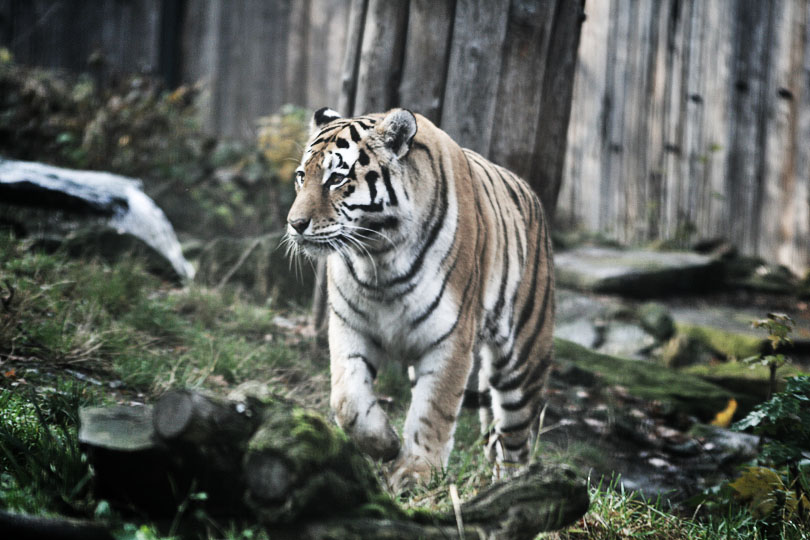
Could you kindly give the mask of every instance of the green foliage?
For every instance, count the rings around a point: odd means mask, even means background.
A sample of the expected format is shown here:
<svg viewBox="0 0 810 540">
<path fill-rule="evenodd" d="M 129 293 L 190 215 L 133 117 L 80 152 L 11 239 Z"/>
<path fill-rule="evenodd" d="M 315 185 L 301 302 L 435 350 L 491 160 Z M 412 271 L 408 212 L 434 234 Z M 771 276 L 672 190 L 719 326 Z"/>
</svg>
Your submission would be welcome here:
<svg viewBox="0 0 810 540">
<path fill-rule="evenodd" d="M 77 427 L 79 406 L 94 402 L 98 399 L 83 386 L 72 382 L 57 382 L 55 387 L 41 386 L 36 393 L 18 388 L 14 391 L 4 390 L 0 393 L 0 507 L 31 513 L 51 512 L 74 513 L 87 510 L 90 472 L 78 445 Z"/>
<path fill-rule="evenodd" d="M 73 76 L 14 64 L 9 55 L 0 54 L 0 153 L 7 157 L 45 162 L 66 167 L 103 170 L 140 178 L 144 181 L 145 190 L 165 212 L 177 230 L 205 238 L 223 235 L 258 235 L 282 227 L 286 210 L 294 195 L 289 179 L 302 153 L 309 111 L 287 105 L 276 114 L 260 120 L 258 141 L 251 143 L 215 139 L 203 129 L 197 102 L 204 89 L 194 86 L 183 86 L 168 92 L 158 81 L 142 76 L 129 77 L 116 87 L 100 89 L 89 75 Z"/>
<path fill-rule="evenodd" d="M 759 405 L 747 416 L 733 425 L 733 429 L 740 430 L 752 429 L 756 433 L 766 438 L 762 448 L 761 458 L 767 462 L 771 462 L 778 467 L 798 462 L 802 457 L 802 452 L 810 449 L 810 375 L 788 378 L 786 390 L 776 394 L 768 401 Z"/>
</svg>

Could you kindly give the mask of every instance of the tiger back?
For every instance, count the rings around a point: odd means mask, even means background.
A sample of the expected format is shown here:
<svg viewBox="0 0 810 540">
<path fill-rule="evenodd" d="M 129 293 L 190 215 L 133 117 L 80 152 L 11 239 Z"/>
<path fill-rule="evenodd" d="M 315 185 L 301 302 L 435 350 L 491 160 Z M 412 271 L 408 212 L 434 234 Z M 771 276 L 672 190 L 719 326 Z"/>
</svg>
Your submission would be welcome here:
<svg viewBox="0 0 810 540">
<path fill-rule="evenodd" d="M 480 427 L 488 437 L 487 455 L 499 462 L 525 462 L 529 456 L 531 435 L 541 403 L 541 393 L 551 363 L 554 302 L 551 242 L 540 202 L 529 186 L 516 175 L 461 147 L 429 120 L 404 109 L 347 119 L 328 109 L 320 109 L 313 117 L 311 136 L 296 174 L 296 197 L 288 216 L 288 237 L 296 248 L 309 256 L 327 256 L 331 390 L 330 403 L 339 425 L 372 457 L 394 461 L 390 481 L 397 488 L 429 477 L 431 470 L 445 467 L 452 447 L 456 420 L 468 385 L 481 396 Z M 400 441 L 376 399 L 372 385 L 380 365 L 391 358 L 415 367 L 411 401 Z"/>
</svg>

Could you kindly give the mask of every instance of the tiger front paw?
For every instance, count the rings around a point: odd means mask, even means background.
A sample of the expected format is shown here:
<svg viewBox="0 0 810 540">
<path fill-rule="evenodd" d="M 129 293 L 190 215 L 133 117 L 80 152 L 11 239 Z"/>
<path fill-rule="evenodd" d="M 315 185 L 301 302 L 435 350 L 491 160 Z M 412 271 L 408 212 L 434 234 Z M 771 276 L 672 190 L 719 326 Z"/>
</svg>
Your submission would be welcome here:
<svg viewBox="0 0 810 540">
<path fill-rule="evenodd" d="M 390 488 L 397 493 L 402 493 L 410 490 L 418 484 L 426 484 L 430 479 L 434 468 L 423 458 L 416 456 L 401 456 L 394 463 L 391 468 L 391 472 L 388 476 L 388 483 Z"/>
<path fill-rule="evenodd" d="M 374 404 L 366 410 L 361 419 L 359 414 L 354 414 L 348 421 L 344 421 L 345 416 L 341 407 L 336 410 L 338 422 L 359 448 L 363 452 L 375 459 L 386 461 L 394 460 L 400 451 L 400 440 L 390 423 L 385 413 L 378 405 Z"/>
</svg>

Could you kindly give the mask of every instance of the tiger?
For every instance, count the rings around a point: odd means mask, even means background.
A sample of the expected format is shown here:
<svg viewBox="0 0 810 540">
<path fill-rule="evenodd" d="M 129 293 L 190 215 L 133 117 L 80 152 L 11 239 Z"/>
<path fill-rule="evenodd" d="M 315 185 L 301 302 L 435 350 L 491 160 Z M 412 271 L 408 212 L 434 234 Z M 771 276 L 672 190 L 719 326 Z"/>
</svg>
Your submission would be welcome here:
<svg viewBox="0 0 810 540">
<path fill-rule="evenodd" d="M 294 177 L 296 196 L 287 216 L 286 235 L 294 249 L 312 258 L 326 257 L 331 394 L 329 403 L 337 423 L 370 457 L 389 462 L 389 482 L 396 490 L 429 480 L 432 472 L 446 468 L 453 445 L 456 421 L 465 395 L 477 396 L 486 456 L 497 466 L 527 462 L 542 400 L 542 391 L 551 366 L 554 317 L 554 281 L 550 235 L 539 199 L 524 180 L 459 144 L 425 117 L 402 108 L 346 119 L 330 108 L 316 110 L 310 123 L 310 137 Z M 380 366 L 391 359 L 406 363 L 412 376 L 411 400 L 400 440 L 374 392 L 373 383 Z"/>
</svg>

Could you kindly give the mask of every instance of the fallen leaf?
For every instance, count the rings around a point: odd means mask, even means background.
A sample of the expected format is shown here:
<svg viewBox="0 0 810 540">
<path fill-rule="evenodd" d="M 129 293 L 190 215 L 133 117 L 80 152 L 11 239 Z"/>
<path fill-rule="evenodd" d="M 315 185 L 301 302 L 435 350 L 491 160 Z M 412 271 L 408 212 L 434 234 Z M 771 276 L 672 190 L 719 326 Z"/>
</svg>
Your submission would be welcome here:
<svg viewBox="0 0 810 540">
<path fill-rule="evenodd" d="M 725 428 L 729 426 L 736 411 L 738 404 L 734 398 L 730 398 L 728 403 L 725 409 L 719 412 L 711 422 L 711 425 Z"/>
</svg>

